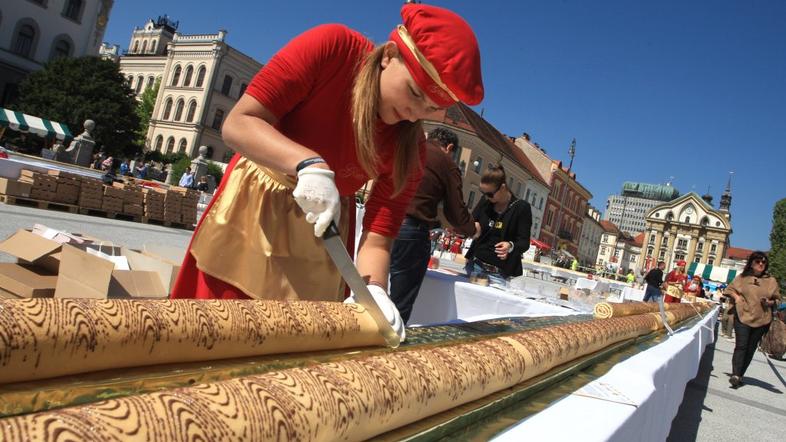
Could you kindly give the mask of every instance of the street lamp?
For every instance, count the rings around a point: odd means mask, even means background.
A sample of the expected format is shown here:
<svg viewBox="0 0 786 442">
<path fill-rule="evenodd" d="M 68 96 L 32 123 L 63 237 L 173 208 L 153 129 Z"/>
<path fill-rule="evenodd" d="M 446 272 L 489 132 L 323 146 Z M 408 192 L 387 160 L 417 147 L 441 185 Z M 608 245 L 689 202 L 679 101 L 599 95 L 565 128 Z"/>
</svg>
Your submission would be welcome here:
<svg viewBox="0 0 786 442">
<path fill-rule="evenodd" d="M 570 164 L 569 162 L 568 173 L 572 169 L 572 165 L 575 154 L 576 139 L 574 138 L 573 138 L 569 148 Z"/>
<path fill-rule="evenodd" d="M 557 249 L 558 239 L 561 229 L 561 216 L 564 203 L 564 199 L 566 194 L 568 193 L 566 188 L 569 184 L 567 180 L 560 190 L 563 193 L 560 197 L 560 204 L 558 207 L 556 222 L 556 226 L 553 238 L 555 239 L 553 245 L 555 250 Z M 570 163 L 568 169 L 568 181 L 570 178 L 570 172 L 575 154 L 575 150 L 576 142 L 575 138 L 573 138 L 569 148 Z"/>
</svg>

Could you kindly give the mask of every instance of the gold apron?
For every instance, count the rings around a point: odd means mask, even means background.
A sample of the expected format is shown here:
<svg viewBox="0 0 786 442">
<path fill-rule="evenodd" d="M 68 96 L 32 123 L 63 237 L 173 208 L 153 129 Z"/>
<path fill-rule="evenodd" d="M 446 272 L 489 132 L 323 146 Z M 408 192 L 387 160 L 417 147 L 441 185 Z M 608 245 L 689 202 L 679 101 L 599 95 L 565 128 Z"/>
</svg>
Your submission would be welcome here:
<svg viewBox="0 0 786 442">
<path fill-rule="evenodd" d="M 321 239 L 314 237 L 313 225 L 306 222 L 304 214 L 291 195 L 296 183 L 295 178 L 260 166 L 245 158 L 240 158 L 230 175 L 222 192 L 216 198 L 209 212 L 194 235 L 190 251 L 196 260 L 198 269 L 238 288 L 254 299 L 340 301 L 344 299 L 343 281 L 325 249 Z M 346 244 L 349 209 L 348 199 L 342 198 L 341 236 Z"/>
</svg>

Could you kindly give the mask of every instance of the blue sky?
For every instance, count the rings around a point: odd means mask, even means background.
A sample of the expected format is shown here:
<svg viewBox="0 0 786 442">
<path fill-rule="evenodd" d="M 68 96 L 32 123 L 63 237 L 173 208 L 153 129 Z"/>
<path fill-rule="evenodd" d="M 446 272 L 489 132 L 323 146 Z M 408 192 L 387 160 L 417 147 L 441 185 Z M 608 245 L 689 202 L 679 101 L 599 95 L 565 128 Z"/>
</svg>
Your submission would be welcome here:
<svg viewBox="0 0 786 442">
<path fill-rule="evenodd" d="M 786 2 L 777 0 L 743 1 L 728 0 L 635 2 L 625 1 L 433 1 L 429 3 L 449 7 L 463 16 L 474 27 L 481 49 L 486 99 L 476 109 L 503 133 L 514 136 L 526 131 L 554 158 L 565 160 L 571 138 L 578 139 L 574 168 L 580 182 L 593 193 L 592 204 L 604 211 L 607 195 L 619 192 L 624 181 L 663 183 L 671 178 L 681 192 L 705 193 L 709 187 L 716 204 L 732 170 L 732 246 L 768 250 L 773 205 L 786 196 L 786 152 L 783 148 L 786 131 Z M 227 29 L 229 44 L 263 63 L 293 36 L 319 23 L 342 22 L 381 43 L 399 21 L 400 0 L 348 1 L 225 1 L 217 8 L 182 0 L 115 2 L 105 40 L 127 48 L 133 26 L 142 26 L 147 18 L 165 14 L 180 22 L 180 33 L 206 33 Z"/>
</svg>

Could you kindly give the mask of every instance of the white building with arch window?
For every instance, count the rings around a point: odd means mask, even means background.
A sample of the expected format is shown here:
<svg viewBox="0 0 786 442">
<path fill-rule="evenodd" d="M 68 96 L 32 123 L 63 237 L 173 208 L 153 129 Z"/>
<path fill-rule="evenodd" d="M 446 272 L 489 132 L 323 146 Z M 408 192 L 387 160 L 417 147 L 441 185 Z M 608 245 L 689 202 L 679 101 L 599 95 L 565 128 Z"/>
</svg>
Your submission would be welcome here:
<svg viewBox="0 0 786 442">
<path fill-rule="evenodd" d="M 177 32 L 178 24 L 165 17 L 160 17 L 155 21 L 151 19 L 141 28 L 134 29 L 127 54 L 119 59 L 120 70 L 126 77 L 131 87 L 140 95 L 157 81 L 161 82 L 146 138 L 146 148 L 164 153 L 182 152 L 191 157 L 197 157 L 199 145 L 209 146 L 211 158 L 218 161 L 226 160 L 231 151 L 225 145 L 221 136 L 221 127 L 225 117 L 243 93 L 253 77 L 261 69 L 262 64 L 225 43 L 227 32 L 222 30 L 215 34 L 184 35 Z"/>
<path fill-rule="evenodd" d="M 89 55 L 98 55 L 114 0 L 13 0 L 0 2 L 0 106 L 7 104 L 17 96 L 19 83 L 30 73 L 43 68 L 46 63 L 57 57 L 79 57 Z"/>
</svg>

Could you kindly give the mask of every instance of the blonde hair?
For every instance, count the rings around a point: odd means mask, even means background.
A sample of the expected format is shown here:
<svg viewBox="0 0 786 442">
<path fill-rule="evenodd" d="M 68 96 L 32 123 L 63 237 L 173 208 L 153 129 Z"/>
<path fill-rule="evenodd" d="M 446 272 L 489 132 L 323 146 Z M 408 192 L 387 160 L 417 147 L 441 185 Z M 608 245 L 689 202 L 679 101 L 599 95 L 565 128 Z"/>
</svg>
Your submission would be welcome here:
<svg viewBox="0 0 786 442">
<path fill-rule="evenodd" d="M 362 60 L 358 74 L 355 79 L 352 92 L 352 109 L 353 121 L 356 143 L 356 153 L 359 163 L 366 173 L 374 180 L 378 177 L 377 165 L 380 161 L 376 146 L 377 124 L 380 94 L 380 88 L 381 62 L 385 54 L 385 45 L 380 45 L 375 48 Z M 393 169 L 394 194 L 398 194 L 404 187 L 407 181 L 407 176 L 421 167 L 418 155 L 418 141 L 423 132 L 421 122 L 402 121 L 398 123 L 398 137 Z"/>
</svg>

